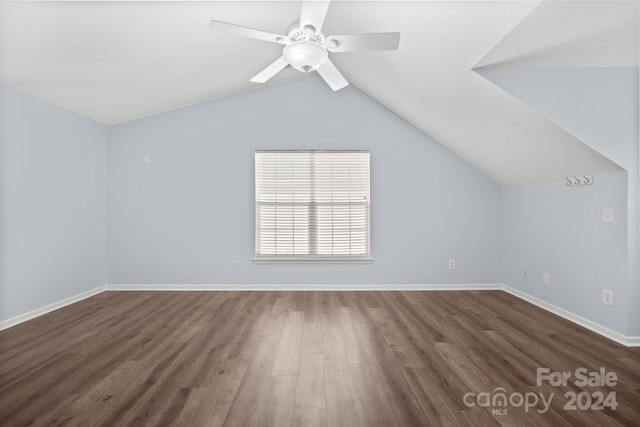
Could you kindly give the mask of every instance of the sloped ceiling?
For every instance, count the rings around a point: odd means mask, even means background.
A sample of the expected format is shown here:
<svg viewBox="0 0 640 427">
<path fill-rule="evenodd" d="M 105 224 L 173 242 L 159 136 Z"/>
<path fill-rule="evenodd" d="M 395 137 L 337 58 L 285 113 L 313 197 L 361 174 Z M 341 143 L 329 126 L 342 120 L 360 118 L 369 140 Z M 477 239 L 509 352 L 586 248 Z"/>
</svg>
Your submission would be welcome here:
<svg viewBox="0 0 640 427">
<path fill-rule="evenodd" d="M 491 67 L 541 67 L 557 65 L 587 67 L 638 67 L 638 5 L 635 0 L 517 1 L 332 1 L 323 29 L 326 34 L 401 31 L 400 49 L 392 52 L 367 52 L 332 54 L 332 59 L 350 83 L 418 128 L 504 186 L 560 178 L 571 173 L 603 173 L 621 168 L 481 76 L 481 70 Z M 248 80 L 280 55 L 281 45 L 209 32 L 209 20 L 216 19 L 283 34 L 300 13 L 300 1 L 235 1 L 158 2 L 152 1 L 0 2 L 0 80 L 24 91 L 108 125 L 260 87 Z M 288 68 L 267 84 L 304 76 Z"/>
</svg>

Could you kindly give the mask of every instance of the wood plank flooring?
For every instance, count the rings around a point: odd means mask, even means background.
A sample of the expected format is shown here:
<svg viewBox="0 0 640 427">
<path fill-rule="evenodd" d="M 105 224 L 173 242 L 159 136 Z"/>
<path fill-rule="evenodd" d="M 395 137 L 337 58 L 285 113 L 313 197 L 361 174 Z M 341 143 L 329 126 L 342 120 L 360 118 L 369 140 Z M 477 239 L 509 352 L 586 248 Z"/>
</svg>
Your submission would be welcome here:
<svg viewBox="0 0 640 427">
<path fill-rule="evenodd" d="M 381 292 L 106 292 L 65 308 L 0 332 L 0 426 L 77 426 L 163 425 L 170 426 L 551 426 L 640 426 L 640 348 L 626 348 L 501 291 Z M 580 385 L 575 372 L 580 367 L 593 374 L 602 368 L 618 377 L 615 386 Z M 565 385 L 537 384 L 537 368 L 572 374 Z M 602 411 L 597 409 L 598 398 L 616 395 Z M 564 408 L 572 394 L 577 396 L 575 410 Z M 540 399 L 534 404 L 533 397 L 549 400 L 548 411 Z M 499 400 L 502 391 L 507 402 Z"/>
</svg>

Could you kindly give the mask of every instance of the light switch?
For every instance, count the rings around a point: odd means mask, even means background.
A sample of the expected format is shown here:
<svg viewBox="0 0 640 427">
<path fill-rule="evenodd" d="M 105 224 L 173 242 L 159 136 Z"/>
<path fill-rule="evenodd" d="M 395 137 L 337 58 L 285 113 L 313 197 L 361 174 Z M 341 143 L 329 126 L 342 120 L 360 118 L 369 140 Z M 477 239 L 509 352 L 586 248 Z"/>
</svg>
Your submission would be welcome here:
<svg viewBox="0 0 640 427">
<path fill-rule="evenodd" d="M 604 208 L 603 211 L 603 222 L 608 223 L 613 223 L 614 221 L 614 210 L 611 208 Z"/>
</svg>

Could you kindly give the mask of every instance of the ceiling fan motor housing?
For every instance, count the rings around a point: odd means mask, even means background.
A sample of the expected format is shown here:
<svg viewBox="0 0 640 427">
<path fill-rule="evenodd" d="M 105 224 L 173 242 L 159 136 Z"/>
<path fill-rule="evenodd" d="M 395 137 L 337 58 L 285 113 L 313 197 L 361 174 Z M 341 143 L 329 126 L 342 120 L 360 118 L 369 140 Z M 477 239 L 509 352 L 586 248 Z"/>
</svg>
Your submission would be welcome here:
<svg viewBox="0 0 640 427">
<path fill-rule="evenodd" d="M 303 28 L 299 26 L 299 21 L 295 21 L 289 28 L 287 35 L 291 42 L 302 41 L 311 41 L 322 45 L 325 41 L 325 37 L 323 33 L 315 30 L 312 26 L 307 26 Z"/>
</svg>

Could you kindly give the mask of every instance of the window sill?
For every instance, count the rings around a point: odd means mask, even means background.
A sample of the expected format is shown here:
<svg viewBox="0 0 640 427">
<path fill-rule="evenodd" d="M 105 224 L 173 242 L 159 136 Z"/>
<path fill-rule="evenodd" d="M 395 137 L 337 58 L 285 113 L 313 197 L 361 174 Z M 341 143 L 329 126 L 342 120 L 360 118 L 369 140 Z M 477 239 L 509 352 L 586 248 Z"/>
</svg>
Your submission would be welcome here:
<svg viewBox="0 0 640 427">
<path fill-rule="evenodd" d="M 337 258 L 335 257 L 253 257 L 253 264 L 269 264 L 298 263 L 325 264 L 369 264 L 373 262 L 373 258 L 369 257 L 352 257 L 354 258 L 344 257 Z"/>
</svg>

